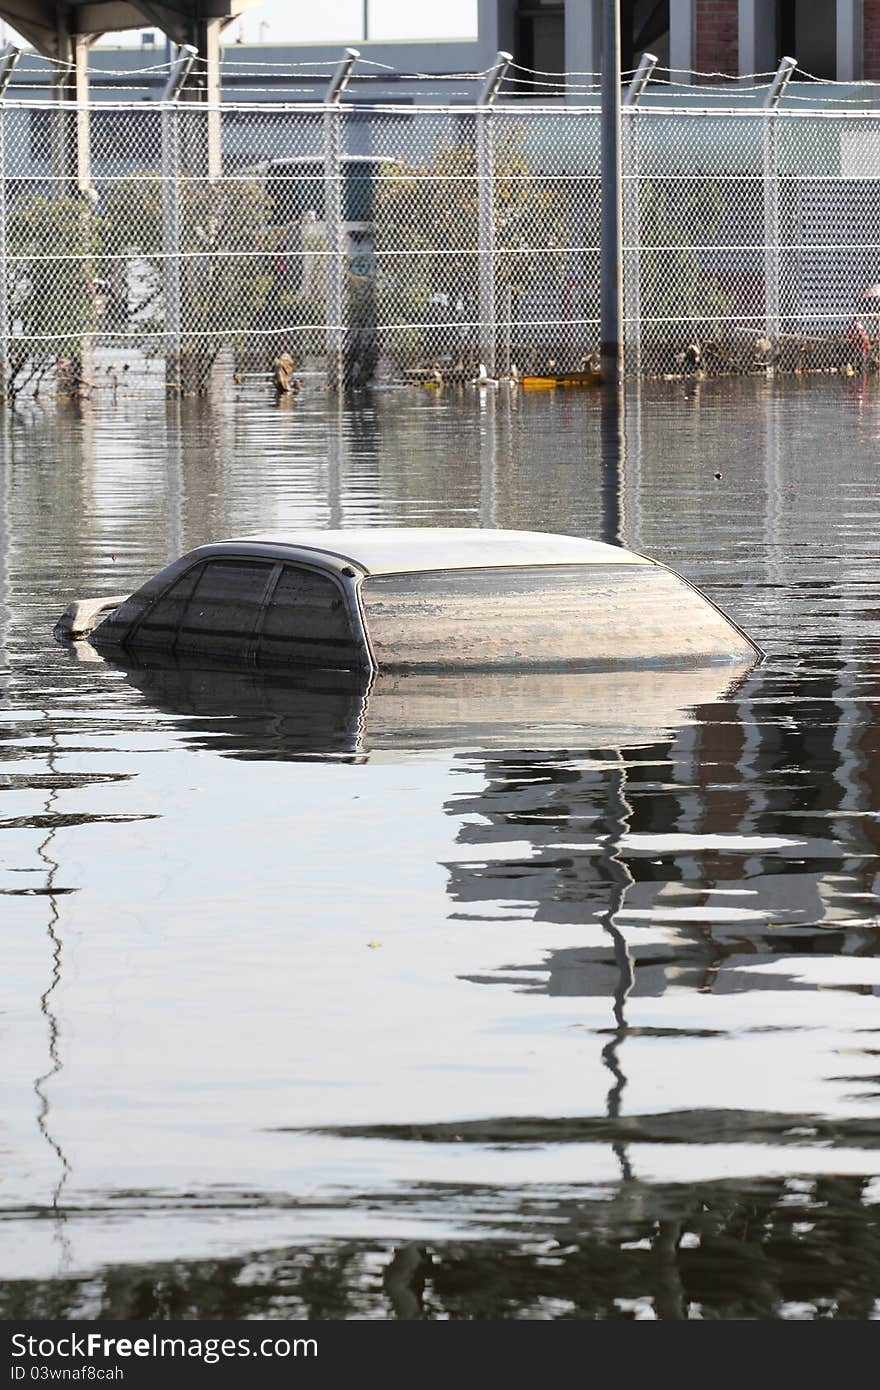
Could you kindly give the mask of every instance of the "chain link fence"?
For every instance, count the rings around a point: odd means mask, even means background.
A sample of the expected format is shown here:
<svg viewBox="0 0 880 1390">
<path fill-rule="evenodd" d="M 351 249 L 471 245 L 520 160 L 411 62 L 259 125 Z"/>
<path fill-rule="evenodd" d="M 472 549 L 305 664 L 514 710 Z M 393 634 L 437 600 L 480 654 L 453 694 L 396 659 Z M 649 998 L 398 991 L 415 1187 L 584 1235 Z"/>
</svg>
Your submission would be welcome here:
<svg viewBox="0 0 880 1390">
<path fill-rule="evenodd" d="M 599 115 L 596 107 L 470 106 L 199 105 L 187 102 L 97 102 L 88 107 L 7 99 L 0 103 L 0 353 L 7 396 L 38 392 L 45 382 L 65 391 L 205 393 L 222 374 L 276 380 L 279 390 L 311 375 L 332 385 L 578 374 L 596 366 L 599 338 Z M 880 115 L 873 111 L 729 110 L 653 107 L 624 110 L 624 313 L 627 372 L 644 376 L 761 371 L 863 371 L 877 366 L 880 331 Z"/>
</svg>

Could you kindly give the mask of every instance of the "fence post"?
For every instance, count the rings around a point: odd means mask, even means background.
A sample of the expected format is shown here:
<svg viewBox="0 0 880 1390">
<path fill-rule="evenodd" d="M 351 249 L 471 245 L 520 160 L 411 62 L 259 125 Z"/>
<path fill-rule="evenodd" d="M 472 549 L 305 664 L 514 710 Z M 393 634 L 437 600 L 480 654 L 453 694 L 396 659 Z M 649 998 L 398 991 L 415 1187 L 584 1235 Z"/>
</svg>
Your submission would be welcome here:
<svg viewBox="0 0 880 1390">
<path fill-rule="evenodd" d="M 764 102 L 765 115 L 763 124 L 764 260 L 764 296 L 765 300 L 764 331 L 772 346 L 773 352 L 777 349 L 780 330 L 780 230 L 778 174 L 778 133 L 776 118 L 778 104 L 796 66 L 796 59 L 783 56 Z"/>
<path fill-rule="evenodd" d="M 495 376 L 497 351 L 494 264 L 495 219 L 494 214 L 494 146 L 491 108 L 512 59 L 511 53 L 499 50 L 495 63 L 487 74 L 477 102 L 475 135 L 478 209 L 479 317 L 479 340 L 481 360 L 489 377 Z"/>
<path fill-rule="evenodd" d="M 324 180 L 324 219 L 327 245 L 326 340 L 328 385 L 335 391 L 345 386 L 347 358 L 344 326 L 346 277 L 346 250 L 343 215 L 343 117 L 340 108 L 340 98 L 347 85 L 354 64 L 360 55 L 358 49 L 348 48 L 329 83 L 325 95 L 323 136 Z"/>
<path fill-rule="evenodd" d="M 0 399 L 5 399 L 7 392 L 9 364 L 9 331 L 7 275 L 6 208 L 5 134 L 6 116 L 6 104 L 3 100 L 0 104 Z"/>
<path fill-rule="evenodd" d="M 5 143 L 6 108 L 5 95 L 14 68 L 20 55 L 20 50 L 12 45 L 6 45 L 0 52 L 0 399 L 5 399 L 8 382 L 8 357 L 9 337 L 6 226 L 6 188 Z"/>
<path fill-rule="evenodd" d="M 626 117 L 622 124 L 622 135 L 624 278 L 624 316 L 623 337 L 627 374 L 637 376 L 641 373 L 640 236 L 640 216 L 639 148 L 637 107 L 641 96 L 658 61 L 657 56 L 646 52 L 642 56 L 623 101 Z"/>
<path fill-rule="evenodd" d="M 166 349 L 166 389 L 176 396 L 181 394 L 181 306 L 179 197 L 180 151 L 179 112 L 176 104 L 197 53 L 193 45 L 182 45 L 162 94 L 163 107 L 161 119 L 161 160 L 165 309 Z"/>
<path fill-rule="evenodd" d="M 607 386 L 617 389 L 622 377 L 621 321 L 622 317 L 622 193 L 620 137 L 621 130 L 620 59 L 620 8 L 618 0 L 603 0 L 603 51 L 601 85 L 600 168 L 601 175 L 600 288 L 600 354 L 602 377 Z"/>
</svg>

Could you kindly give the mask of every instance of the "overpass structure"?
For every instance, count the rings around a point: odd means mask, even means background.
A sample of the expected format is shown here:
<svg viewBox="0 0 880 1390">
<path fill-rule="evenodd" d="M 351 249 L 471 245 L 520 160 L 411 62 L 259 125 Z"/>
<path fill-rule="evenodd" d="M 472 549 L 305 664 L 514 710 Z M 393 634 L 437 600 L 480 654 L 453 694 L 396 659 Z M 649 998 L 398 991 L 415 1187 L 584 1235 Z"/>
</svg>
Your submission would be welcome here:
<svg viewBox="0 0 880 1390">
<path fill-rule="evenodd" d="M 199 58 L 180 94 L 180 98 L 215 105 L 220 101 L 220 35 L 225 26 L 255 5 L 259 0 L 68 0 L 0 0 L 0 17 L 27 39 L 41 55 L 55 64 L 51 84 L 52 98 L 61 108 L 52 130 L 53 166 L 57 175 L 88 196 L 92 193 L 88 101 L 88 60 L 90 47 L 101 35 L 149 26 L 159 27 L 173 43 L 193 45 Z M 208 118 L 214 138 L 207 141 L 209 167 L 219 164 L 219 124 Z M 65 103 L 76 104 L 68 115 L 65 111 Z"/>
<path fill-rule="evenodd" d="M 59 99 L 87 100 L 88 51 L 96 39 L 107 33 L 155 26 L 176 44 L 193 44 L 201 60 L 186 90 L 190 99 L 219 100 L 220 35 L 225 26 L 256 4 L 259 0 L 69 0 L 68 4 L 51 0 L 0 0 L 0 17 L 24 36 L 40 54 L 58 64 L 54 86 Z"/>
</svg>

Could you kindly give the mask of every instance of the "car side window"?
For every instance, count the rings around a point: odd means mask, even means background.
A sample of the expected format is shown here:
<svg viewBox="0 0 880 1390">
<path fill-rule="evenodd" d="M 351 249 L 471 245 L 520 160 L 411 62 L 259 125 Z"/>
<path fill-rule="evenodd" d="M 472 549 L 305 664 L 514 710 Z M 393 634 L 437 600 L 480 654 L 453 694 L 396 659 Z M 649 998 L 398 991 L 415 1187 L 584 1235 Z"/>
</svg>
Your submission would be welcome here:
<svg viewBox="0 0 880 1390">
<path fill-rule="evenodd" d="M 195 565 L 173 583 L 169 589 L 148 608 L 143 618 L 135 627 L 132 637 L 134 643 L 160 647 L 165 650 L 173 648 L 180 623 L 189 600 L 203 572 L 204 565 Z"/>
<path fill-rule="evenodd" d="M 265 613 L 258 651 L 258 660 L 261 665 L 275 665 L 296 660 L 329 667 L 351 667 L 362 665 L 359 639 L 353 628 L 342 588 L 331 577 L 308 569 L 284 565 Z"/>
<path fill-rule="evenodd" d="M 175 649 L 181 653 L 194 653 L 221 656 L 242 656 L 252 643 L 267 587 L 275 567 L 271 562 L 222 558 L 206 563 L 189 598 L 179 627 Z"/>
</svg>

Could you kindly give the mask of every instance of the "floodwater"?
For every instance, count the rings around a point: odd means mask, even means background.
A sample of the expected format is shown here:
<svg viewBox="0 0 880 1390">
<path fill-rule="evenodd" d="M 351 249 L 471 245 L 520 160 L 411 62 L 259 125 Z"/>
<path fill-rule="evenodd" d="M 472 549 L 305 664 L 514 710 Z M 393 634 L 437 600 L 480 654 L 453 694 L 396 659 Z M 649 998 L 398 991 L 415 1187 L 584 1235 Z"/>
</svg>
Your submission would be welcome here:
<svg viewBox="0 0 880 1390">
<path fill-rule="evenodd" d="M 0 983 L 0 1313 L 3 1317 L 868 1318 L 880 1316 L 880 668 L 880 382 L 809 379 L 646 384 L 610 419 L 594 394 L 389 390 L 348 411 L 311 386 L 285 408 L 246 384 L 215 406 L 120 397 L 89 412 L 39 403 L 2 418 L 0 880 L 3 968 Z M 212 538 L 287 526 L 500 525 L 602 536 L 614 531 L 699 584 L 766 648 L 767 662 L 731 685 L 728 672 L 389 682 L 370 697 L 323 680 L 263 680 L 224 672 L 124 671 L 57 647 L 51 625 L 70 598 L 126 592 L 180 551 Z"/>
</svg>

